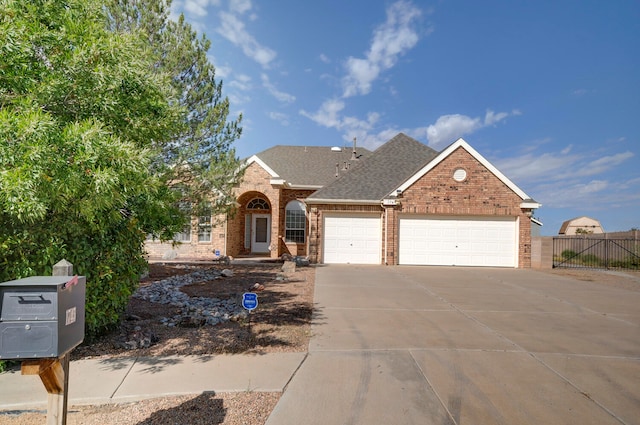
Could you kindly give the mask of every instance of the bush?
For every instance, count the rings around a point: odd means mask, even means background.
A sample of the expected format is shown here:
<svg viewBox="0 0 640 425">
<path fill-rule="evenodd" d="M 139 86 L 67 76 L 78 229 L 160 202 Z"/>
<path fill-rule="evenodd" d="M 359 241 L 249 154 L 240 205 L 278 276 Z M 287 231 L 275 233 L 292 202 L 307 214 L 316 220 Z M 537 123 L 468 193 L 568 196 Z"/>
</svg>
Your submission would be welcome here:
<svg viewBox="0 0 640 425">
<path fill-rule="evenodd" d="M 570 259 L 576 257 L 577 255 L 578 254 L 574 251 L 569 249 L 565 249 L 561 254 L 562 258 L 566 259 Z"/>
<path fill-rule="evenodd" d="M 51 226 L 39 225 L 40 233 L 4 228 L 0 232 L 0 255 L 0 282 L 37 275 L 46 276 L 51 275 L 53 265 L 62 259 L 68 260 L 74 267 L 74 274 L 87 276 L 86 294 L 85 340 L 89 340 L 117 326 L 131 295 L 137 287 L 140 275 L 146 266 L 143 254 L 144 234 L 140 231 L 134 218 L 105 229 L 92 229 L 87 225 L 68 229 L 56 226 L 57 220 L 55 216 L 50 216 Z"/>
<path fill-rule="evenodd" d="M 584 265 L 593 266 L 599 266 L 601 263 L 600 258 L 593 254 L 585 254 L 580 257 L 580 259 Z"/>
</svg>

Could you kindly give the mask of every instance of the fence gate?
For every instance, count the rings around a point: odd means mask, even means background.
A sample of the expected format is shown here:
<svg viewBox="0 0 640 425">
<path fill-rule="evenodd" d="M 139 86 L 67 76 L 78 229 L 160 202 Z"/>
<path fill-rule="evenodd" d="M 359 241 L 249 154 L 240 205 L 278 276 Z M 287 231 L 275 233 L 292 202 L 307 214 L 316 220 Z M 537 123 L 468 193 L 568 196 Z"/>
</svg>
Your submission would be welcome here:
<svg viewBox="0 0 640 425">
<path fill-rule="evenodd" d="M 553 267 L 576 268 L 636 269 L 640 269 L 640 241 L 636 239 L 616 239 L 585 237 L 553 237 Z"/>
</svg>

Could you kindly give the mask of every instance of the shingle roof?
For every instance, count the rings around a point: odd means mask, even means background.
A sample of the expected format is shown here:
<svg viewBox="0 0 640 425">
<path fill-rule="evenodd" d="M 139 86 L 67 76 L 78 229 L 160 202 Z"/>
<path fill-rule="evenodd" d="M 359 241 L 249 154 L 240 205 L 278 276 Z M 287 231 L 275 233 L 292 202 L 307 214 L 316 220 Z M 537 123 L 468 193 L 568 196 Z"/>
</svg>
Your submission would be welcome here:
<svg viewBox="0 0 640 425">
<path fill-rule="evenodd" d="M 366 201 L 381 200 L 438 155 L 437 151 L 402 133 L 400 133 L 380 147 L 348 173 L 340 177 L 330 184 L 316 192 L 308 198 L 311 202 L 319 200 L 343 200 Z"/>
<path fill-rule="evenodd" d="M 336 168 L 340 175 L 346 173 L 343 169 L 345 163 L 354 164 L 372 154 L 369 150 L 362 148 L 357 148 L 358 161 L 352 161 L 352 148 L 343 148 L 336 152 L 331 147 L 278 145 L 254 155 L 258 158 L 291 186 L 303 186 L 322 187 L 336 180 Z"/>
</svg>

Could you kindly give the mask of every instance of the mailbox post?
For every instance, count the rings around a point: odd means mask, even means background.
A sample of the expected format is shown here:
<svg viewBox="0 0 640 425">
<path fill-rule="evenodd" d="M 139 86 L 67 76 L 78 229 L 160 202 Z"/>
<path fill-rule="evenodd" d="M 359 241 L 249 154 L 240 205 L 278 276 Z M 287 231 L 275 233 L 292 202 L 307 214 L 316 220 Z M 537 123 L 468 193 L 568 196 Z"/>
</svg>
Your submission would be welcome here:
<svg viewBox="0 0 640 425">
<path fill-rule="evenodd" d="M 85 290 L 86 277 L 82 276 L 71 276 L 73 266 L 64 259 L 54 266 L 53 276 L 38 276 L 0 283 L 0 359 L 23 360 L 21 370 L 23 375 L 39 375 L 48 393 L 47 425 L 66 425 L 68 388 L 69 362 L 69 353 L 84 340 Z"/>
</svg>

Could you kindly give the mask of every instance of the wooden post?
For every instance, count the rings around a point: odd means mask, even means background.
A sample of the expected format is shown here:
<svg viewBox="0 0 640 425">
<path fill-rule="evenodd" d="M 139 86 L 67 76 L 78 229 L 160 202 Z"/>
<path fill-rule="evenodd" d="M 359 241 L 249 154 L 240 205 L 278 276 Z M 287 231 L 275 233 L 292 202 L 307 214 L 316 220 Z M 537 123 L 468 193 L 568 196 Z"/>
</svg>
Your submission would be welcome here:
<svg viewBox="0 0 640 425">
<path fill-rule="evenodd" d="M 47 425 L 66 425 L 67 414 L 69 365 L 69 353 L 57 359 L 51 358 L 23 361 L 21 365 L 21 375 L 38 375 L 43 383 L 48 393 L 47 412 Z M 53 276 L 73 276 L 73 265 L 64 259 L 53 266 Z"/>
</svg>

